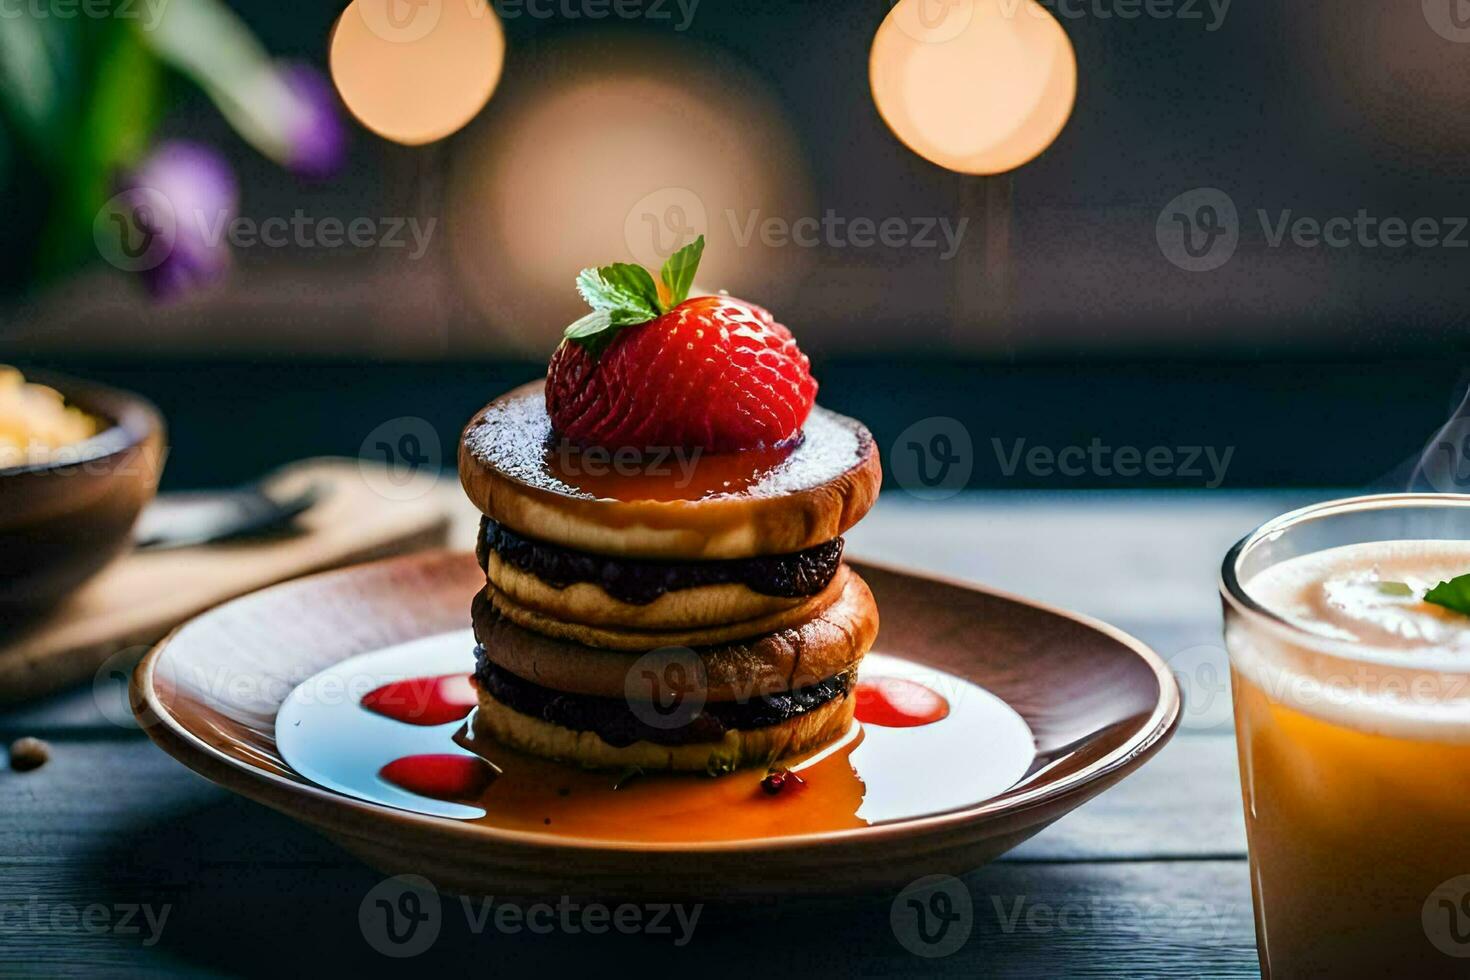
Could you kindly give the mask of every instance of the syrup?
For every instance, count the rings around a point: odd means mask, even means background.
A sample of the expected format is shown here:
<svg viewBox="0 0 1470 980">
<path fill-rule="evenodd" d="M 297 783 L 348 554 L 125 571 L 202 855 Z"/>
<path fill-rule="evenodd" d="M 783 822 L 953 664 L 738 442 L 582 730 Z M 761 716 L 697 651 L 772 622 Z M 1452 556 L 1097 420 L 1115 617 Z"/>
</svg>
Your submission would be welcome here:
<svg viewBox="0 0 1470 980">
<path fill-rule="evenodd" d="M 971 806 L 1006 790 L 1025 775 L 1035 758 L 1034 740 L 1024 721 L 1002 700 L 963 679 L 884 654 L 870 654 L 862 664 L 858 689 L 883 692 L 856 705 L 870 720 L 855 722 L 844 736 L 805 755 L 779 760 L 789 774 L 776 794 L 763 785 L 771 772 L 755 766 L 718 778 L 689 774 L 588 771 L 523 754 L 475 734 L 467 710 L 440 724 L 427 724 L 424 712 L 405 723 L 354 699 L 320 696 L 328 690 L 380 690 L 397 683 L 409 695 L 435 688 L 448 677 L 461 677 L 474 645 L 468 630 L 429 638 L 345 660 L 302 684 L 283 702 L 275 726 L 284 759 L 307 779 L 352 797 L 415 812 L 473 821 L 505 829 L 587 839 L 668 843 L 763 838 L 854 828 Z M 887 704 L 877 721 L 870 714 Z"/>
<path fill-rule="evenodd" d="M 824 485 L 862 463 L 872 449 L 871 437 L 859 423 L 816 406 L 806 421 L 800 440 L 782 447 L 723 454 L 692 451 L 675 447 L 647 447 L 637 454 L 627 449 L 618 454 L 601 448 L 581 449 L 555 436 L 545 409 L 544 389 L 539 383 L 521 387 L 490 404 L 471 423 L 464 434 L 464 448 L 505 475 L 537 489 L 580 498 L 628 501 L 691 501 L 734 496 L 782 496 Z"/>
</svg>

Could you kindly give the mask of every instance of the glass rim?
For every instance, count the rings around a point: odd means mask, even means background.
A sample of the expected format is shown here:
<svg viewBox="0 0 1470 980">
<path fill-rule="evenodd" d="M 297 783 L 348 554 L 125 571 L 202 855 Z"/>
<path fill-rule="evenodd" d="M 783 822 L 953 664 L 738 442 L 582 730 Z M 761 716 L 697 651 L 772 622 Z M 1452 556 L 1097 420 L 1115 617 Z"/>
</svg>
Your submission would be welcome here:
<svg viewBox="0 0 1470 980">
<path fill-rule="evenodd" d="M 1309 647 L 1346 661 L 1378 664 L 1402 669 L 1452 673 L 1470 673 L 1470 663 L 1463 656 L 1441 651 L 1437 654 L 1386 648 L 1334 639 L 1306 629 L 1261 604 L 1248 594 L 1239 579 L 1237 570 L 1241 557 L 1258 542 L 1311 520 L 1367 511 L 1403 509 L 1418 507 L 1470 508 L 1470 494 L 1399 492 L 1356 496 L 1318 502 L 1279 515 L 1263 523 L 1237 541 L 1226 553 L 1219 574 L 1219 593 L 1237 612 L 1294 643 Z"/>
</svg>

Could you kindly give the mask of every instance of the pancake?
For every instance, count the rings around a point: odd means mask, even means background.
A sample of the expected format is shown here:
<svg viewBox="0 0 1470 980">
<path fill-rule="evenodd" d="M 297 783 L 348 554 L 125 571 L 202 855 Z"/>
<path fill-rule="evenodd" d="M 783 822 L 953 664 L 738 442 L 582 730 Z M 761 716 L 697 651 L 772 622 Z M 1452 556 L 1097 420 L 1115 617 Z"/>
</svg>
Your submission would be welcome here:
<svg viewBox="0 0 1470 980">
<path fill-rule="evenodd" d="M 857 574 L 847 570 L 841 595 L 821 612 L 797 625 L 745 640 L 688 649 L 678 647 L 652 654 L 599 649 L 534 632 L 511 621 L 482 593 L 476 596 L 472 610 L 475 635 L 489 661 L 525 680 L 565 693 L 624 698 L 632 678 L 660 655 L 681 656 L 686 661 L 689 688 L 708 702 L 732 701 L 804 688 L 856 667 L 873 642 L 878 630 L 878 612 L 866 585 Z"/>
<path fill-rule="evenodd" d="M 548 614 L 521 604 L 492 585 L 487 585 L 486 593 L 492 604 L 502 615 L 525 628 L 547 636 L 606 650 L 642 652 L 668 646 L 707 646 L 741 640 L 797 626 L 813 618 L 840 598 L 852 573 L 843 564 L 824 591 L 793 606 L 778 609 L 765 615 L 732 623 L 659 629 L 599 626 L 567 621 L 555 613 Z"/>
<path fill-rule="evenodd" d="M 538 715 L 516 709 L 498 698 L 483 681 L 474 720 L 475 732 L 531 754 L 589 768 L 695 771 L 718 775 L 746 765 L 771 764 L 780 757 L 812 749 L 839 736 L 851 724 L 856 702 L 845 681 L 830 691 L 804 700 L 790 699 L 797 706 L 780 712 L 780 717 L 754 727 L 731 727 L 711 712 L 698 713 L 687 725 L 672 729 L 647 726 L 626 702 L 610 701 L 593 706 L 568 704 L 566 696 L 544 689 L 543 710 Z"/>
<path fill-rule="evenodd" d="M 613 747 L 624 747 L 643 740 L 666 746 L 718 740 L 728 731 L 768 727 L 813 710 L 831 700 L 845 696 L 853 684 L 850 670 L 797 690 L 729 702 L 708 702 L 674 717 L 669 710 L 655 710 L 652 702 L 641 701 L 635 711 L 632 699 L 566 694 L 522 679 L 494 664 L 481 649 L 476 651 L 476 683 L 480 691 L 517 712 L 573 730 L 593 732 Z"/>
<path fill-rule="evenodd" d="M 871 509 L 881 483 L 881 467 L 872 435 L 858 421 L 815 407 L 795 446 L 730 454 L 702 454 L 669 447 L 641 447 L 615 453 L 593 448 L 581 449 L 556 438 L 545 410 L 543 382 L 532 382 L 496 399 L 473 417 L 460 442 L 459 474 L 468 498 L 484 514 L 519 533 L 581 552 L 614 557 L 693 561 L 793 554 L 838 538 Z"/>
<path fill-rule="evenodd" d="M 489 583 L 515 603 L 564 622 L 597 626 L 660 630 L 689 629 L 747 621 L 796 607 L 828 587 L 841 561 L 843 542 L 841 537 L 794 554 L 696 562 L 665 562 L 588 554 L 523 536 L 486 517 L 482 519 L 476 553 Z"/>
<path fill-rule="evenodd" d="M 613 599 L 601 585 L 580 582 L 559 589 L 490 555 L 487 581 L 517 605 L 567 623 L 616 629 L 659 630 L 693 629 L 723 625 L 766 617 L 800 605 L 807 600 L 765 596 L 737 584 L 711 585 L 671 591 L 646 604 L 631 604 Z"/>
</svg>

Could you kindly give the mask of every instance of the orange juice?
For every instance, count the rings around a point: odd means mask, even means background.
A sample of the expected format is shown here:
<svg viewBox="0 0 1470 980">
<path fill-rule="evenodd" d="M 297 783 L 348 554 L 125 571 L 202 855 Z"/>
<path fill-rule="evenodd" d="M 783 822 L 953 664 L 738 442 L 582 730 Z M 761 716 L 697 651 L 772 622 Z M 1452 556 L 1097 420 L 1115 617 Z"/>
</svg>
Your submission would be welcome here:
<svg viewBox="0 0 1470 980">
<path fill-rule="evenodd" d="M 1470 541 L 1395 541 L 1354 543 L 1290 557 L 1244 578 L 1245 604 L 1233 603 L 1227 586 L 1226 639 L 1231 658 L 1236 724 L 1261 966 L 1266 977 L 1470 977 L 1470 618 L 1420 599 L 1434 583 L 1470 572 Z"/>
</svg>

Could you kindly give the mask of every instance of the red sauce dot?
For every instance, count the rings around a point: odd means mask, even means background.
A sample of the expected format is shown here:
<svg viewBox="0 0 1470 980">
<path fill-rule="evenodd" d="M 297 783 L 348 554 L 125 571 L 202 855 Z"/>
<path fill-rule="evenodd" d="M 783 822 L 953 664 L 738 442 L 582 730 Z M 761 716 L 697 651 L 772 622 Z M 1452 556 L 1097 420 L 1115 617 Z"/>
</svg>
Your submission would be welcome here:
<svg viewBox="0 0 1470 980">
<path fill-rule="evenodd" d="M 805 787 L 805 780 L 797 774 L 785 769 L 773 769 L 762 779 L 760 786 L 766 795 L 790 795 L 799 791 Z"/>
<path fill-rule="evenodd" d="M 477 703 L 477 691 L 469 675 L 451 674 L 441 676 L 412 678 L 386 684 L 366 694 L 360 702 L 364 708 L 405 723 L 426 726 L 435 726 L 463 719 Z"/>
<path fill-rule="evenodd" d="M 453 754 L 428 754 L 402 757 L 387 764 L 379 772 L 380 778 L 400 788 L 419 795 L 443 800 L 461 800 L 478 798 L 490 784 L 495 774 L 491 766 L 478 756 Z"/>
<path fill-rule="evenodd" d="M 948 716 L 950 708 L 946 698 L 924 685 L 904 678 L 878 677 L 861 680 L 855 688 L 856 699 L 855 716 L 862 723 L 885 727 L 916 727 L 936 722 Z"/>
</svg>

